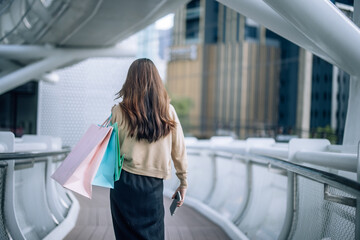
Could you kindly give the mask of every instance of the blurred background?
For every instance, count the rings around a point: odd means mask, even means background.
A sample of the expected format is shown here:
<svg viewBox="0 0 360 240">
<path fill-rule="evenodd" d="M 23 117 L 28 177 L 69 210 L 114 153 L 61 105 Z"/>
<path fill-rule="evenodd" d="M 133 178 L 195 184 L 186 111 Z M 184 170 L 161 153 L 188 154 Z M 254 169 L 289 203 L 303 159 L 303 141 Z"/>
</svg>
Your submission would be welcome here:
<svg viewBox="0 0 360 240">
<path fill-rule="evenodd" d="M 293 137 L 327 138 L 333 143 L 342 144 L 349 91 L 349 74 L 319 57 L 285 39 L 249 18 L 218 2 L 210 0 L 192 0 L 172 13 L 155 22 L 123 41 L 116 44 L 133 50 L 134 57 L 121 57 L 91 58 L 71 66 L 52 71 L 41 79 L 37 79 L 0 95 L 0 130 L 14 132 L 18 138 L 25 134 L 39 134 L 60 136 L 65 144 L 72 146 L 89 124 L 103 121 L 109 113 L 115 94 L 122 86 L 130 63 L 136 58 L 147 57 L 153 60 L 157 66 L 182 123 L 186 135 L 201 138 L 208 138 L 215 135 L 226 135 L 244 139 L 250 137 L 273 137 L 280 141 L 287 141 Z M 335 4 L 351 19 L 353 0 L 340 0 Z M 4 74 L 20 62 L 12 62 L 13 67 L 1 60 L 0 71 Z M 12 39 L 2 38 L 2 44 L 15 39 L 14 35 Z"/>
<path fill-rule="evenodd" d="M 108 189 L 94 187 L 92 201 L 73 194 L 54 181 L 50 176 L 65 158 L 91 124 L 100 124 L 109 117 L 112 106 L 118 103 L 114 95 L 122 88 L 130 64 L 137 58 L 150 58 L 157 67 L 179 117 L 186 137 L 189 188 L 185 205 L 176 217 L 165 216 L 166 239 L 327 239 L 360 239 L 360 152 L 359 148 L 360 88 L 360 51 L 357 45 L 360 40 L 360 1 L 346 0 L 147 0 L 0 0 L 0 239 L 114 239 L 108 197 Z M 179 184 L 173 167 L 172 178 L 164 183 L 165 206 L 169 205 L 171 196 Z"/>
</svg>

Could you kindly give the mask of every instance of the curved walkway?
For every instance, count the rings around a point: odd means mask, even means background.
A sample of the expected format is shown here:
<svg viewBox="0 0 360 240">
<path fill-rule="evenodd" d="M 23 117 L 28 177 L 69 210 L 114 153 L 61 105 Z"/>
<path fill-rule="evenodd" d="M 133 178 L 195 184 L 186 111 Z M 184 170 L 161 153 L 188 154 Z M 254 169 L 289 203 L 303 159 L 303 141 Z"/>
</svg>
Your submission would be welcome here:
<svg viewBox="0 0 360 240">
<path fill-rule="evenodd" d="M 68 240 L 97 240 L 101 239 L 108 240 L 116 240 L 113 233 L 109 202 L 109 190 L 101 187 L 93 187 L 93 196 L 92 201 L 79 195 L 75 194 L 80 204 L 80 211 L 76 226 L 68 235 L 65 239 Z M 165 214 L 165 226 L 166 240 L 218 240 L 225 240 L 229 238 L 222 229 L 204 217 L 193 209 L 187 206 L 182 206 L 172 218 L 168 211 L 171 200 L 167 198 L 164 198 Z"/>
</svg>

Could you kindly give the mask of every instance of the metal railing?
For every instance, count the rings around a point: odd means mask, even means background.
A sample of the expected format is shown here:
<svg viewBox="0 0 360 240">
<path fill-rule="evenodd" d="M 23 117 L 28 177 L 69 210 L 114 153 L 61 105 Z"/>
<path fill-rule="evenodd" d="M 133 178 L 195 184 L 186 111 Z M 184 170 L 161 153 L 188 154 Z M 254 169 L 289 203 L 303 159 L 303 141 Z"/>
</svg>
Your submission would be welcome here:
<svg viewBox="0 0 360 240">
<path fill-rule="evenodd" d="M 226 138 L 214 138 L 210 140 L 187 139 L 187 144 L 189 163 L 189 179 L 188 200 L 196 199 L 195 206 L 205 210 L 205 215 L 223 227 L 232 239 L 359 239 L 359 214 L 360 184 L 356 181 L 340 175 L 342 170 L 347 169 L 354 176 L 359 159 L 357 146 L 335 146 L 324 140 L 294 139 L 288 144 L 278 144 L 272 139 L 250 139 L 243 141 Z M 71 149 L 63 149 L 55 151 L 0 153 L 0 170 L 1 176 L 0 193 L 4 194 L 4 207 L 0 214 L 0 229 L 6 240 L 9 235 L 14 239 L 58 239 L 65 236 L 74 226 L 78 210 L 77 201 L 66 191 L 49 177 Z M 172 191 L 179 185 L 175 177 L 165 183 L 166 188 Z M 206 215 L 206 210 L 212 214 Z"/>
<path fill-rule="evenodd" d="M 0 161 L 0 239 L 5 239 L 3 240 L 9 239 L 9 237 L 6 230 L 5 224 L 4 207 L 5 189 L 5 184 L 7 167 L 8 163 L 4 161 Z"/>
<path fill-rule="evenodd" d="M 288 144 L 277 144 L 273 139 L 250 139 L 246 141 L 224 140 L 218 141 L 192 141 L 187 144 L 189 163 L 189 184 L 188 195 L 199 200 L 203 204 L 214 210 L 227 219 L 250 239 L 360 239 L 360 216 L 358 207 L 360 196 L 360 183 L 353 179 L 339 175 L 340 170 L 345 170 L 354 177 L 357 170 L 357 164 L 359 157 L 356 153 L 356 146 L 346 147 L 330 145 L 326 140 L 302 139 L 293 140 Z M 177 185 L 176 181 L 172 180 L 166 186 L 173 190 Z"/>
<path fill-rule="evenodd" d="M 78 203 L 74 196 L 56 183 L 50 177 L 57 166 L 66 156 L 71 149 L 56 150 L 58 151 L 0 153 L 0 161 L 7 169 L 1 172 L 1 189 L 5 189 L 4 193 L 4 207 L 1 212 L 0 226 L 1 234 L 6 239 L 10 235 L 12 239 L 62 239 L 73 228 L 79 209 Z"/>
</svg>

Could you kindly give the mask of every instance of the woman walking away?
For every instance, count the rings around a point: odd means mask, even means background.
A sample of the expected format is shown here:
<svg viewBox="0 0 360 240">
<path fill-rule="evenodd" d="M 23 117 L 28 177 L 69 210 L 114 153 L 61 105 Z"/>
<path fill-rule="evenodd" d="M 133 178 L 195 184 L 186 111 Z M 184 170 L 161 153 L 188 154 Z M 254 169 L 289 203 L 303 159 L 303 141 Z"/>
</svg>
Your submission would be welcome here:
<svg viewBox="0 0 360 240">
<path fill-rule="evenodd" d="M 112 108 L 112 123 L 117 122 L 119 127 L 119 138 L 121 153 L 125 155 L 122 172 L 119 181 L 115 182 L 115 186 L 110 192 L 111 212 L 116 239 L 148 239 L 155 240 L 164 238 L 163 179 L 168 179 L 171 175 L 171 159 L 176 169 L 176 174 L 180 181 L 180 187 L 176 190 L 180 192 L 182 200 L 178 202 L 178 206 L 182 205 L 185 198 L 187 183 L 186 177 L 187 169 L 187 162 L 183 131 L 174 108 L 170 104 L 170 100 L 162 82 L 157 69 L 151 60 L 144 58 L 133 62 L 129 68 L 126 80 L 122 88 L 117 94 L 117 99 L 122 98 L 121 102 Z"/>
</svg>

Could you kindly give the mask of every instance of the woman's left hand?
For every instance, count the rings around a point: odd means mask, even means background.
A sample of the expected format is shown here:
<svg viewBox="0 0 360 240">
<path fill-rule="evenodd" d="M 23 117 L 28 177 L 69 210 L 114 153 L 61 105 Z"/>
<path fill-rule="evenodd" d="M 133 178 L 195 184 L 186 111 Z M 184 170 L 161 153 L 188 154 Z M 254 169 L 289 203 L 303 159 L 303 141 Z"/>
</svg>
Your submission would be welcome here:
<svg viewBox="0 0 360 240">
<path fill-rule="evenodd" d="M 176 195 L 176 192 L 179 191 L 181 196 L 181 201 L 178 201 L 177 206 L 177 207 L 181 207 L 182 206 L 184 202 L 187 189 L 185 188 L 178 187 L 174 194 L 173 193 L 172 199 L 174 199 Z"/>
</svg>

